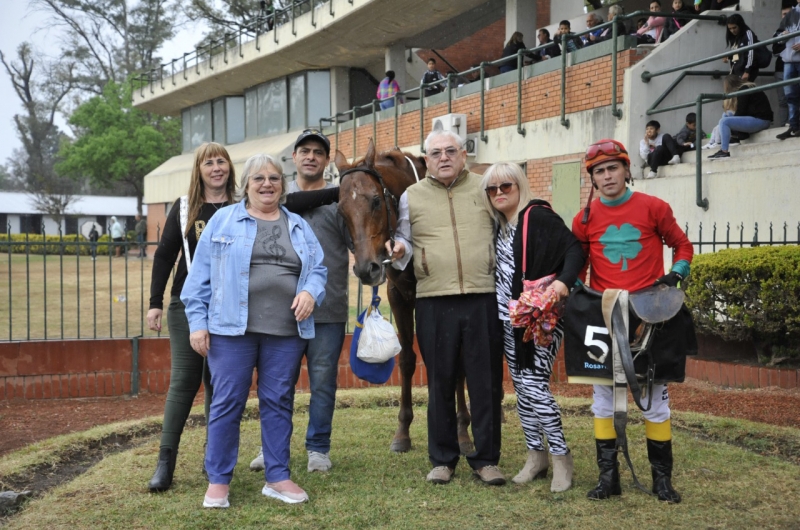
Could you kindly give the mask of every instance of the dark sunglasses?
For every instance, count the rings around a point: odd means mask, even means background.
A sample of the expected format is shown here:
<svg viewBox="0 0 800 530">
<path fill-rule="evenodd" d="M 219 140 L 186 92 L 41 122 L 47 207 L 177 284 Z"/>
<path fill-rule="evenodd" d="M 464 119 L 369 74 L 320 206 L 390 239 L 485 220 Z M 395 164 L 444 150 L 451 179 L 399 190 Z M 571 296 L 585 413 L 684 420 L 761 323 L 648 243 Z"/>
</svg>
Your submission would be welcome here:
<svg viewBox="0 0 800 530">
<path fill-rule="evenodd" d="M 509 182 L 500 184 L 499 186 L 486 186 L 485 190 L 488 196 L 493 197 L 497 196 L 498 188 L 504 194 L 508 194 L 512 188 L 514 184 Z"/>
<path fill-rule="evenodd" d="M 586 161 L 590 161 L 601 154 L 608 156 L 615 156 L 625 152 L 620 146 L 612 142 L 604 142 L 590 145 L 586 152 Z"/>
</svg>

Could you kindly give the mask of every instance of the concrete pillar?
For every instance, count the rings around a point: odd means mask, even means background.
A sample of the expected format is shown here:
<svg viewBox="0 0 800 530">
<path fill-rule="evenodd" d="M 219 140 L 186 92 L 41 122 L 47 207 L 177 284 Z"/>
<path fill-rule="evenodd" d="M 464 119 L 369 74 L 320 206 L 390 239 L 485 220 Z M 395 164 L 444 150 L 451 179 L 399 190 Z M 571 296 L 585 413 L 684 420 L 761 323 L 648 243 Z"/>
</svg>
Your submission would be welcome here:
<svg viewBox="0 0 800 530">
<path fill-rule="evenodd" d="M 519 31 L 523 34 L 525 45 L 529 47 L 537 46 L 536 32 L 537 30 L 537 4 L 536 0 L 506 0 L 506 14 L 505 37 L 504 43 L 508 42 L 514 32 Z"/>
<path fill-rule="evenodd" d="M 405 45 L 401 43 L 397 43 L 391 45 L 385 49 L 385 65 L 384 72 L 390 70 L 395 71 L 396 79 L 402 91 L 409 89 L 412 86 L 418 85 L 418 82 L 411 82 L 407 73 L 407 58 Z M 382 74 L 379 80 L 384 77 Z"/>
<path fill-rule="evenodd" d="M 350 100 L 350 92 L 349 69 L 346 67 L 334 67 L 330 69 L 331 82 L 330 80 L 331 94 L 331 110 L 332 114 L 343 112 L 351 109 Z"/>
<path fill-rule="evenodd" d="M 551 0 L 550 24 L 557 27 L 560 21 L 565 19 L 570 20 L 580 17 L 584 14 L 584 0 Z M 672 9 L 667 4 L 671 4 L 671 2 L 666 2 L 662 1 L 662 4 L 665 4 L 665 8 Z M 574 23 L 571 29 L 576 30 L 576 26 Z"/>
</svg>

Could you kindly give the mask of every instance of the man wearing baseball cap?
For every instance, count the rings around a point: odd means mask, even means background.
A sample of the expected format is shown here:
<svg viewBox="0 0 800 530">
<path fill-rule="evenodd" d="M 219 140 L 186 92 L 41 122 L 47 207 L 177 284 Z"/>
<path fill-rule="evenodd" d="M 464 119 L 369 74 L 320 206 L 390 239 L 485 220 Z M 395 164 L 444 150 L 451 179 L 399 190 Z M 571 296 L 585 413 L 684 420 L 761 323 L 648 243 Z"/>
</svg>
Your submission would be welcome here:
<svg viewBox="0 0 800 530">
<path fill-rule="evenodd" d="M 591 288 L 601 292 L 607 289 L 621 289 L 634 292 L 656 284 L 664 284 L 674 287 L 689 274 L 693 247 L 677 223 L 669 205 L 659 198 L 630 190 L 626 184 L 631 180 L 629 155 L 623 144 L 611 139 L 605 139 L 588 146 L 585 162 L 593 187 L 601 196 L 593 201 L 590 197 L 585 210 L 574 216 L 572 231 L 583 245 L 591 269 L 590 278 Z M 653 476 L 652 492 L 662 501 L 677 503 L 682 499 L 671 485 L 673 457 L 672 453 L 669 398 L 666 384 L 654 384 L 652 388 L 652 407 L 644 412 L 648 454 Z M 598 463 L 600 474 L 598 485 L 586 495 L 591 499 L 606 499 L 621 492 L 616 443 L 617 436 L 613 422 L 614 413 L 612 387 L 595 384 L 593 395 L 594 428 Z M 674 262 L 669 273 L 665 274 L 663 244 L 674 250 Z M 680 348 L 680 357 L 685 365 L 685 350 Z M 690 345 L 694 333 L 684 342 Z"/>
<path fill-rule="evenodd" d="M 328 269 L 325 298 L 321 306 L 314 310 L 315 337 L 308 342 L 306 357 L 311 396 L 306 441 L 308 460 L 307 471 L 328 472 L 331 467 L 330 453 L 332 422 L 337 387 L 338 363 L 345 335 L 345 327 L 348 314 L 347 285 L 347 272 L 349 261 L 347 241 L 349 237 L 343 218 L 338 213 L 338 207 L 336 203 L 318 207 L 301 214 L 311 227 L 324 251 L 323 265 Z M 322 178 L 330 162 L 330 140 L 318 129 L 306 129 L 297 137 L 292 157 L 297 170 L 297 179 L 288 185 L 288 193 L 316 190 L 335 187 Z M 254 470 L 264 469 L 264 456 L 260 453 L 250 466 Z"/>
</svg>

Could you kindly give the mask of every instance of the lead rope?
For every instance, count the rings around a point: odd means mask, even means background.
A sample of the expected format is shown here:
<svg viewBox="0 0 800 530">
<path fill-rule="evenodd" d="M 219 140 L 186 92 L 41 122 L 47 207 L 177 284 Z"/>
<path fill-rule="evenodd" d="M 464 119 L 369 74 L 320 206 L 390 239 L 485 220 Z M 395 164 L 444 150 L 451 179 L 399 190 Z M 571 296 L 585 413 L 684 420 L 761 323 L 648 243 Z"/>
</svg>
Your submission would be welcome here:
<svg viewBox="0 0 800 530">
<path fill-rule="evenodd" d="M 416 177 L 416 182 L 419 182 L 419 176 L 416 167 L 412 161 L 408 156 L 404 156 L 409 163 L 414 173 L 415 179 Z"/>
</svg>

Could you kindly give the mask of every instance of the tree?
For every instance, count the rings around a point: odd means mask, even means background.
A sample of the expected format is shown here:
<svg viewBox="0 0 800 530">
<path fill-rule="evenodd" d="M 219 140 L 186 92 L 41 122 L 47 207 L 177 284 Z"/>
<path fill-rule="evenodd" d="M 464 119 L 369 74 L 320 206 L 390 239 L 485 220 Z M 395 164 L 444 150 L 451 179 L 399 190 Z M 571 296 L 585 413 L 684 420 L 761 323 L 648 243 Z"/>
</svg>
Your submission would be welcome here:
<svg viewBox="0 0 800 530">
<path fill-rule="evenodd" d="M 111 81 L 122 83 L 134 72 L 145 70 L 160 62 L 157 52 L 163 44 L 175 34 L 175 16 L 178 0 L 139 0 L 133 7 L 129 7 L 130 0 L 30 0 L 33 6 L 51 15 L 52 23 L 66 30 L 63 44 L 66 58 L 75 62 L 76 85 L 80 90 L 101 96 L 106 83 Z"/>
<path fill-rule="evenodd" d="M 65 98 L 74 87 L 73 63 L 61 61 L 48 61 L 38 57 L 28 43 L 23 43 L 18 47 L 16 60 L 8 60 L 0 50 L 0 60 L 26 112 L 14 116 L 14 124 L 23 148 L 16 150 L 9 161 L 14 179 L 20 187 L 32 195 L 38 211 L 53 216 L 59 224 L 72 200 L 77 188 L 76 181 L 59 176 L 54 169 L 56 158 L 63 136 L 54 122 Z"/>
<path fill-rule="evenodd" d="M 59 154 L 62 160 L 57 166 L 58 171 L 76 177 L 87 176 L 93 184 L 109 188 L 125 183 L 133 189 L 138 199 L 138 210 L 141 214 L 144 177 L 167 159 L 180 153 L 181 138 L 180 119 L 156 116 L 131 107 L 130 85 L 108 82 L 101 96 L 93 97 L 78 107 L 68 121 L 78 133 L 78 138 L 73 142 L 64 143 Z"/>
<path fill-rule="evenodd" d="M 185 16 L 192 21 L 203 21 L 209 26 L 209 30 L 198 45 L 207 45 L 211 40 L 218 41 L 227 33 L 233 33 L 243 30 L 250 32 L 255 30 L 262 32 L 272 28 L 275 21 L 269 16 L 277 10 L 281 10 L 291 5 L 292 0 L 220 0 L 221 7 L 216 7 L 217 2 L 213 0 L 190 0 L 184 9 Z M 304 9 L 310 9 L 306 5 Z"/>
</svg>

